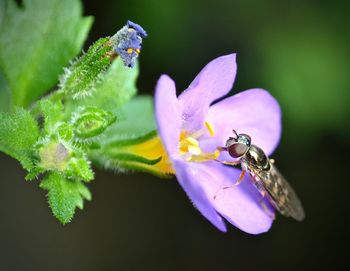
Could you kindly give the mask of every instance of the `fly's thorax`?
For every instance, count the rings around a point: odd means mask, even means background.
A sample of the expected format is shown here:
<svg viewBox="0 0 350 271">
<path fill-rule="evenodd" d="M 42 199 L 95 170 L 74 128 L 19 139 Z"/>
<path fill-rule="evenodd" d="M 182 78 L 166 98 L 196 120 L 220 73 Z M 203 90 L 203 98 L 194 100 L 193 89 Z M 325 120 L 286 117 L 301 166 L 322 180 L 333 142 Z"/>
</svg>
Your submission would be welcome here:
<svg viewBox="0 0 350 271">
<path fill-rule="evenodd" d="M 252 166 L 258 169 L 264 170 L 268 170 L 270 169 L 270 165 L 268 157 L 266 155 L 262 149 L 254 145 L 251 145 L 245 155 L 243 160 L 250 166 Z"/>
</svg>

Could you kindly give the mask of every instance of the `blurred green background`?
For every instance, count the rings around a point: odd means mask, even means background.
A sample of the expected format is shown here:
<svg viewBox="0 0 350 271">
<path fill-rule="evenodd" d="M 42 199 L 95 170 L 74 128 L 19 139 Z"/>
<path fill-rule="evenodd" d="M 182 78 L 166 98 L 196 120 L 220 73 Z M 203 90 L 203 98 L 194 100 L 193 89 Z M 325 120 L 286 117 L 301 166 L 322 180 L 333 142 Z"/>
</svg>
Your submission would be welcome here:
<svg viewBox="0 0 350 271">
<path fill-rule="evenodd" d="M 141 93 L 152 94 L 158 77 L 165 72 L 175 79 L 178 90 L 183 90 L 206 63 L 216 57 L 233 52 L 238 52 L 238 73 L 233 93 L 255 87 L 266 88 L 279 100 L 283 113 L 283 134 L 281 143 L 273 156 L 278 166 L 295 188 L 303 201 L 307 216 L 305 221 L 301 223 L 279 216 L 268 233 L 257 236 L 246 235 L 232 226 L 226 235 L 215 229 L 194 209 L 175 179 L 162 180 L 150 175 L 138 173 L 125 175 L 97 170 L 96 180 L 90 184 L 94 200 L 86 205 L 83 212 L 79 211 L 71 224 L 63 227 L 53 217 L 44 199 L 45 192 L 23 179 L 25 173 L 15 160 L 0 153 L 1 184 L 0 193 L 0 270 L 238 270 L 309 270 L 319 268 L 336 270 L 346 263 L 348 251 L 344 247 L 348 234 L 347 228 L 349 179 L 348 174 L 350 146 L 349 139 L 350 94 L 349 90 L 350 26 L 348 1 L 289 0 L 189 1 L 182 0 L 172 1 L 113 1 L 84 1 L 84 15 L 94 15 L 95 21 L 86 46 L 101 36 L 111 35 L 130 19 L 142 25 L 150 35 L 145 41 L 140 61 L 141 73 L 138 84 Z"/>
</svg>

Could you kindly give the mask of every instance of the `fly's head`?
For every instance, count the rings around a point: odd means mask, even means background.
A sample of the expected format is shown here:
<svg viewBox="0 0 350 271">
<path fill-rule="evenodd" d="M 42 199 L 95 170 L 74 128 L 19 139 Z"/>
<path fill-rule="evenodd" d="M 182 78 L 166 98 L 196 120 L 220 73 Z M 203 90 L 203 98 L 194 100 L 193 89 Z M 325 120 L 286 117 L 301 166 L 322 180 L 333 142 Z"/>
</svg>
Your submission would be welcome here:
<svg viewBox="0 0 350 271">
<path fill-rule="evenodd" d="M 226 142 L 226 149 L 232 158 L 240 158 L 247 153 L 251 145 L 251 139 L 249 135 L 245 134 L 238 134 L 234 129 L 233 131 L 236 137 L 229 137 L 229 138 Z"/>
</svg>

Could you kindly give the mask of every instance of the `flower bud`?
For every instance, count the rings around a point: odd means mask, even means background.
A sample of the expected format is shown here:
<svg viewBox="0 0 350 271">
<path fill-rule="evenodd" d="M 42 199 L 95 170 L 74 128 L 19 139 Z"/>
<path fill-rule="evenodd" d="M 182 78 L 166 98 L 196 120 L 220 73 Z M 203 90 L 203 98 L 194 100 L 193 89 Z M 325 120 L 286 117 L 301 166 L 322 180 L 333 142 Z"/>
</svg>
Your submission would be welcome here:
<svg viewBox="0 0 350 271">
<path fill-rule="evenodd" d="M 79 139 L 88 139 L 99 135 L 103 133 L 106 129 L 109 126 L 116 121 L 116 117 L 111 113 L 96 107 L 89 107 L 87 108 L 81 108 L 75 115 L 72 121 L 75 136 Z"/>
</svg>

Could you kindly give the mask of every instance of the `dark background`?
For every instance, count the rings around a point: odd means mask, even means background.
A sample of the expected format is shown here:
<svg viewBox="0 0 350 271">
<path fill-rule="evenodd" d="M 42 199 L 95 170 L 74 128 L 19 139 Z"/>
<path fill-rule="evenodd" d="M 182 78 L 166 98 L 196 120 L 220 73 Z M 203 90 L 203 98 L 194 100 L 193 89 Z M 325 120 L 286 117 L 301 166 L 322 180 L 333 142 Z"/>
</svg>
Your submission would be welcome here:
<svg viewBox="0 0 350 271">
<path fill-rule="evenodd" d="M 233 93 L 258 86 L 269 90 L 280 102 L 283 113 L 283 134 L 281 143 L 273 156 L 279 167 L 298 192 L 306 209 L 306 220 L 301 223 L 279 216 L 268 233 L 256 236 L 246 234 L 233 227 L 225 234 L 218 231 L 194 209 L 175 179 L 165 180 L 141 173 L 123 175 L 97 170 L 96 179 L 90 186 L 94 200 L 86 205 L 83 212 L 79 210 L 71 224 L 63 226 L 52 216 L 45 200 L 45 194 L 36 184 L 24 182 L 24 172 L 15 160 L 0 153 L 1 186 L 0 192 L 0 270 L 234 270 L 335 270 L 348 263 L 348 228 L 349 158 L 349 97 L 349 6 L 346 1 L 282 1 L 278 0 L 218 1 L 110 1 L 84 1 L 84 15 L 94 15 L 95 21 L 86 46 L 101 36 L 111 35 L 130 19 L 142 25 L 150 35 L 145 41 L 140 61 L 141 72 L 138 84 L 141 93 L 152 93 L 159 74 L 166 73 L 176 79 L 178 90 L 183 90 L 206 63 L 216 57 L 233 52 L 238 52 L 238 73 Z"/>
</svg>

